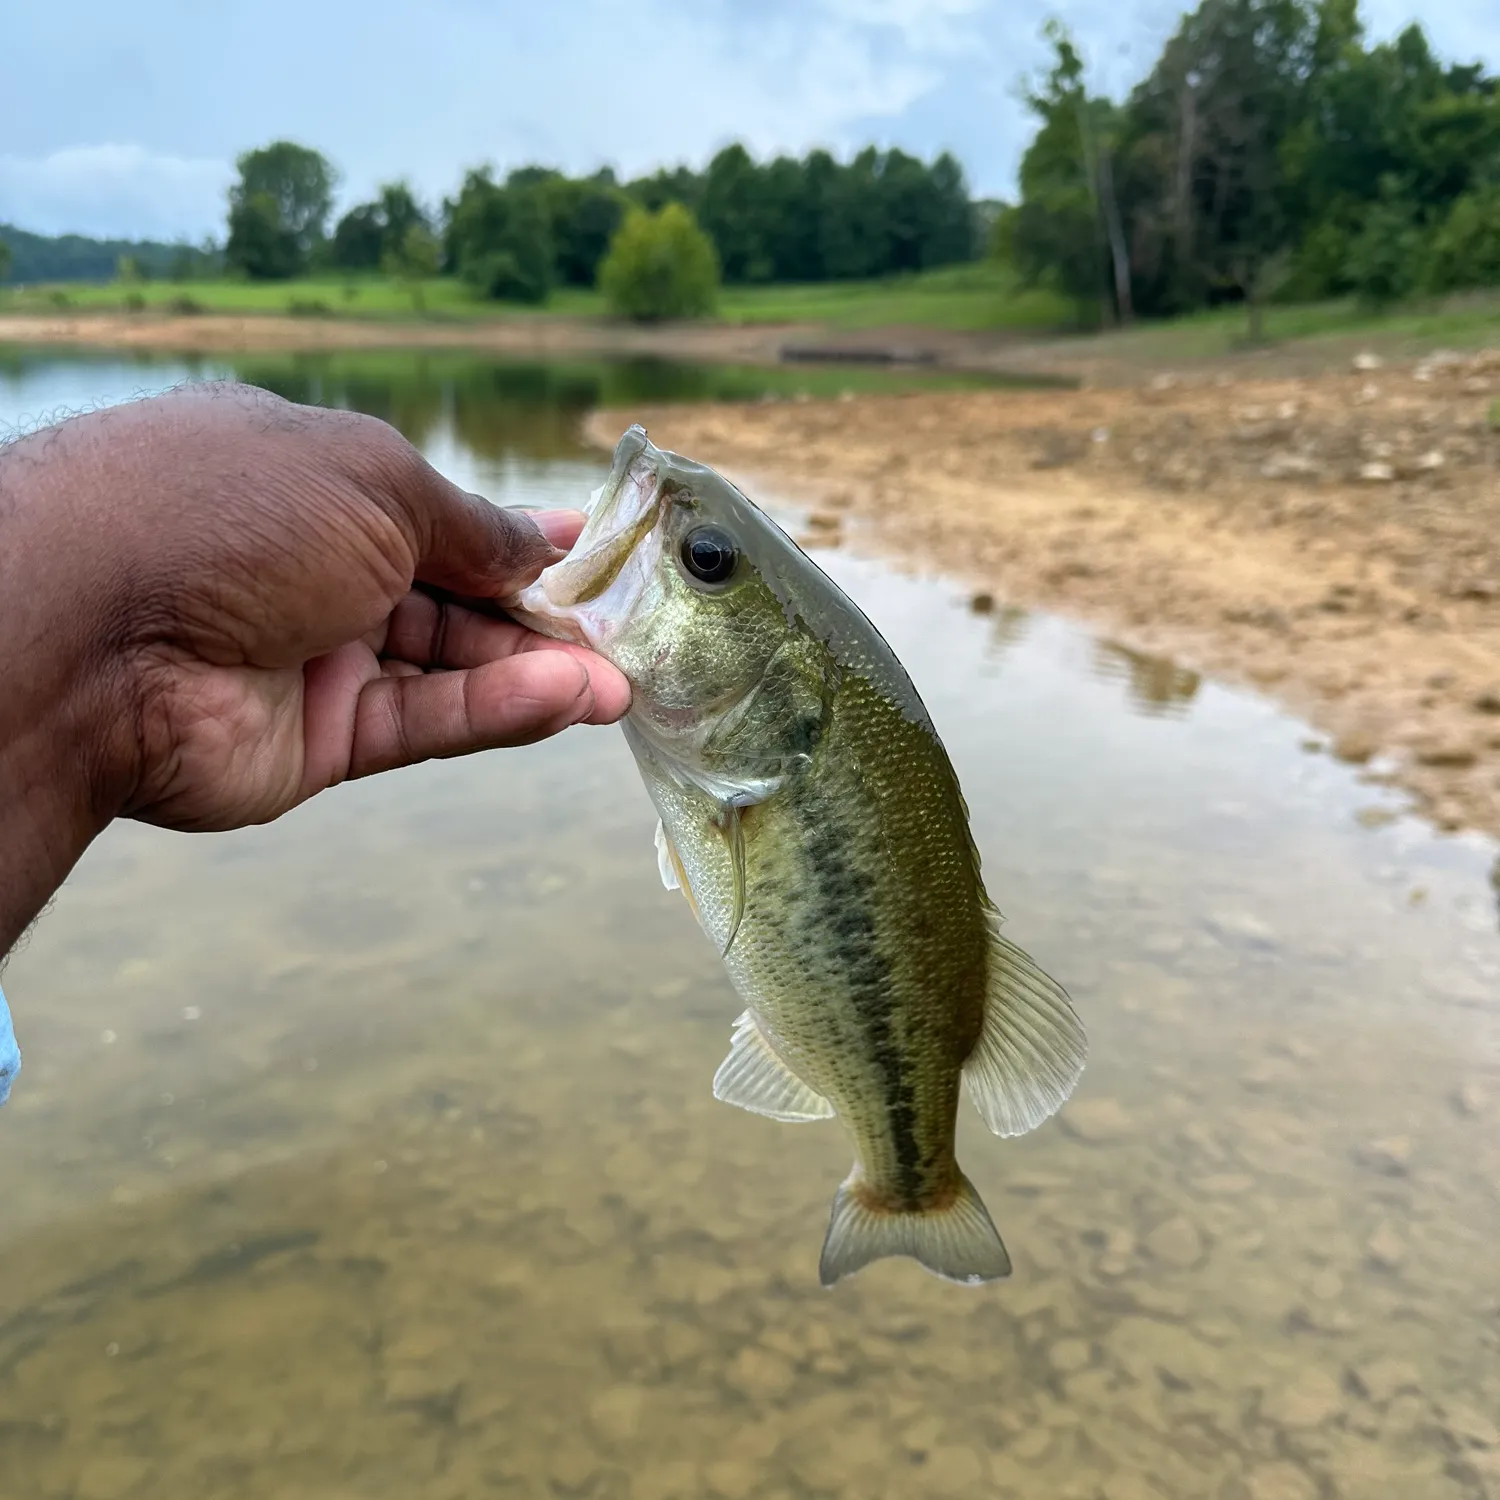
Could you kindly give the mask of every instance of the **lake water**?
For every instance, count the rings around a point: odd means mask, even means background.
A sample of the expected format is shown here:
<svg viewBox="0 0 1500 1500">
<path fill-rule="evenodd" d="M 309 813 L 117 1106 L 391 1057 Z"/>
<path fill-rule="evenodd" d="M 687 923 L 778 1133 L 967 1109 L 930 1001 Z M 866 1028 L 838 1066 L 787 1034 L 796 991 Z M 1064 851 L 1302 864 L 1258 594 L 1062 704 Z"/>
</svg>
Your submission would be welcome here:
<svg viewBox="0 0 1500 1500">
<path fill-rule="evenodd" d="M 862 555 L 858 531 L 821 561 L 867 609 L 905 661 L 957 763 L 1006 930 L 1070 988 L 1091 1032 L 1091 1065 L 1063 1116 L 1021 1141 L 995 1141 L 966 1110 L 959 1148 L 1017 1263 L 1013 1279 L 978 1291 L 940 1283 L 909 1262 L 883 1262 L 827 1293 L 815 1272 L 830 1199 L 850 1159 L 838 1125 L 783 1126 L 715 1103 L 708 1088 L 738 1009 L 714 953 L 655 874 L 654 817 L 617 729 L 578 729 L 547 745 L 421 768 L 338 789 L 270 828 L 195 838 L 119 824 L 97 843 L 5 976 L 27 1062 L 0 1126 L 0 1490 L 5 1499 L 618 1497 L 622 1500 L 947 1496 L 1080 1500 L 1478 1500 L 1500 1494 L 1500 945 L 1485 841 L 1434 836 L 1272 706 L 1017 609 L 975 615 L 957 588 Z M 589 404 L 708 394 L 753 396 L 765 373 L 496 366 L 376 357 L 245 369 L 285 393 L 357 405 L 397 421 L 451 477 L 502 502 L 580 503 L 607 467 L 576 435 Z M 226 368 L 23 355 L 0 362 L 0 427 Z"/>
</svg>

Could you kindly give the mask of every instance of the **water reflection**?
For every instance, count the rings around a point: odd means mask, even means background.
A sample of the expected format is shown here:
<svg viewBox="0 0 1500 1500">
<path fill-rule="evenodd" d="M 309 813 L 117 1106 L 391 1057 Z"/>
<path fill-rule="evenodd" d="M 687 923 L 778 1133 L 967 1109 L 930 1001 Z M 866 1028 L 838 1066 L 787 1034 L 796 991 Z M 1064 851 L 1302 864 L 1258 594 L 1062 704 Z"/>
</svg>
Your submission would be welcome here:
<svg viewBox="0 0 1500 1500">
<path fill-rule="evenodd" d="M 574 731 L 553 745 L 416 770 L 340 789 L 273 827 L 199 841 L 121 825 L 94 849 L 6 977 L 29 1067 L 0 1121 L 0 1494 L 20 1497 L 563 1496 L 747 1500 L 830 1496 L 1480 1500 L 1500 1475 L 1500 1191 L 1500 950 L 1487 882 L 1494 846 L 1437 837 L 1407 817 L 1368 831 L 1354 817 L 1380 799 L 1333 760 L 1300 753 L 1301 727 L 1254 699 L 1194 682 L 1190 717 L 1142 714 L 1091 663 L 1088 637 L 1044 615 L 972 614 L 965 597 L 844 550 L 824 559 L 906 660 L 960 770 L 992 888 L 1016 936 L 1072 989 L 1091 1028 L 1092 1061 L 1075 1104 L 1033 1137 L 997 1143 L 965 1115 L 959 1150 L 1016 1256 L 1016 1278 L 980 1294 L 938 1284 L 910 1264 L 880 1263 L 829 1295 L 816 1282 L 817 1247 L 848 1152 L 836 1127 L 784 1127 L 716 1104 L 708 1087 L 736 1010 L 717 959 L 654 876 L 653 817 L 617 731 Z M 600 454 L 473 451 L 448 403 L 429 431 L 432 452 L 456 475 L 510 475 L 511 492 L 575 497 L 604 471 Z M 1185 688 L 1143 664 L 1141 696 L 1182 704 Z M 529 426 L 513 412 L 491 420 L 525 446 Z M 987 677 L 1000 627 L 1005 670 Z"/>
<path fill-rule="evenodd" d="M 1196 696 L 1202 681 L 1199 674 L 1168 659 L 1135 650 L 1113 641 L 1099 640 L 1094 644 L 1094 668 L 1106 680 L 1124 680 L 1132 703 L 1143 713 L 1181 715 Z"/>
</svg>

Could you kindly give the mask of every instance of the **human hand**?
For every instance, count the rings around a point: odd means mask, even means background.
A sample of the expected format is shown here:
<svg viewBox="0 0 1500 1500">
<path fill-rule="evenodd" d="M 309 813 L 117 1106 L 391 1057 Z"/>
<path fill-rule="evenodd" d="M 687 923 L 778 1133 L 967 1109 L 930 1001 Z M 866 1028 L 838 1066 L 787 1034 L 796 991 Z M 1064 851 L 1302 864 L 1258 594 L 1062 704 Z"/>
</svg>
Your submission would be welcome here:
<svg viewBox="0 0 1500 1500">
<path fill-rule="evenodd" d="M 0 708 L 0 764 L 32 710 L 54 725 L 52 751 L 87 774 L 87 824 L 121 814 L 184 830 L 223 829 L 270 820 L 338 781 L 437 757 L 536 740 L 577 722 L 608 723 L 625 713 L 630 692 L 617 670 L 585 649 L 552 641 L 455 601 L 496 600 L 522 587 L 576 538 L 581 516 L 548 514 L 534 522 L 463 493 L 432 470 L 392 428 L 365 416 L 296 406 L 246 386 L 197 387 L 76 419 L 0 451 L 0 625 L 10 637 L 10 669 L 35 689 Z"/>
</svg>

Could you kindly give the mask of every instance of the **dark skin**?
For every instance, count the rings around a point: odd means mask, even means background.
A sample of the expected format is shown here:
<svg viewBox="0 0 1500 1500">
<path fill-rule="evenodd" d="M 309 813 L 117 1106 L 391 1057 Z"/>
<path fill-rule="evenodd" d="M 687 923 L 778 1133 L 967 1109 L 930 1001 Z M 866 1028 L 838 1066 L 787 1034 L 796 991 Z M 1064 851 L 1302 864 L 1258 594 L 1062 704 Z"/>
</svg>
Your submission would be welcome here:
<svg viewBox="0 0 1500 1500">
<path fill-rule="evenodd" d="M 394 429 L 369 417 L 293 405 L 250 387 L 202 386 L 75 419 L 0 448 L 0 924 L 0 957 L 12 947 L 99 832 L 117 816 L 195 832 L 265 823 L 339 782 L 433 759 L 534 742 L 576 723 L 608 724 L 626 712 L 630 689 L 615 668 L 583 648 L 546 640 L 492 613 L 492 603 L 526 585 L 577 538 L 581 514 L 504 512 L 443 480 Z"/>
</svg>

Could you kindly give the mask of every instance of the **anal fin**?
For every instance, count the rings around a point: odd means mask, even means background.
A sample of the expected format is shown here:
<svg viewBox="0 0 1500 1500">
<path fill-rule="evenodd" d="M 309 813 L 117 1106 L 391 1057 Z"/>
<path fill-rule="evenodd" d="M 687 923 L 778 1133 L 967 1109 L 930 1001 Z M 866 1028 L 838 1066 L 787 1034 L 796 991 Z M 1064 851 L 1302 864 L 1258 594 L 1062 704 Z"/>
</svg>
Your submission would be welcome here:
<svg viewBox="0 0 1500 1500">
<path fill-rule="evenodd" d="M 736 1021 L 730 1051 L 714 1076 L 713 1091 L 715 1098 L 755 1113 L 786 1122 L 803 1122 L 834 1117 L 833 1105 L 794 1074 L 770 1047 L 752 1013 L 747 1010 Z"/>
<path fill-rule="evenodd" d="M 997 1136 L 1017 1136 L 1036 1128 L 1060 1108 L 1070 1095 L 1085 1065 L 1087 1047 L 1084 1029 L 1065 991 L 1030 959 L 1028 955 L 996 930 L 991 933 L 984 1025 L 981 1035 L 963 1070 L 964 1083 L 986 1126 Z"/>
</svg>

